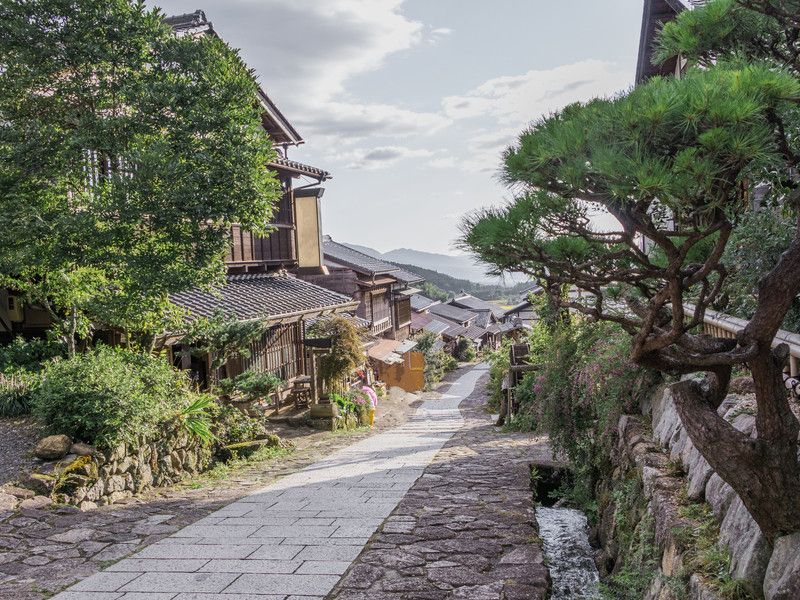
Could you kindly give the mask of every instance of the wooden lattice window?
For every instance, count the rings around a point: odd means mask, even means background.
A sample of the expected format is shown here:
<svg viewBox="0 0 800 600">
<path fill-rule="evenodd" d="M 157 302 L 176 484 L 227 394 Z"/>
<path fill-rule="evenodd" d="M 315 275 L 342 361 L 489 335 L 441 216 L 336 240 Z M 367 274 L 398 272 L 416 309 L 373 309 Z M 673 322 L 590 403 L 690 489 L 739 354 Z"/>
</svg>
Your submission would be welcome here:
<svg viewBox="0 0 800 600">
<path fill-rule="evenodd" d="M 284 381 L 288 381 L 300 375 L 305 374 L 304 354 L 302 350 L 302 336 L 300 322 L 291 324 L 276 326 L 267 331 L 262 338 L 251 345 L 251 356 L 245 362 L 244 369 L 252 369 L 259 372 L 272 372 Z"/>
</svg>

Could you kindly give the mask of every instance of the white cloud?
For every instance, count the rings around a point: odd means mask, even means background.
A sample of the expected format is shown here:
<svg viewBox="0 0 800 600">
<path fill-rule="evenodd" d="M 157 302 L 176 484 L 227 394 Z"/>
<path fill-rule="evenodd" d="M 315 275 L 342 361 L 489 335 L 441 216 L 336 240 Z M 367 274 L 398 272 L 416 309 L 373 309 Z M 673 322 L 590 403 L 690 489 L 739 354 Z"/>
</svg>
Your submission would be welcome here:
<svg viewBox="0 0 800 600">
<path fill-rule="evenodd" d="M 385 168 L 405 159 L 414 158 L 426 158 L 435 155 L 433 151 L 425 149 L 414 149 L 402 146 L 383 146 L 365 149 L 358 149 L 335 157 L 336 159 L 348 161 L 346 168 L 351 169 L 366 169 L 371 170 Z"/>
<path fill-rule="evenodd" d="M 445 97 L 442 102 L 444 113 L 451 119 L 466 119 L 491 116 L 503 124 L 524 124 L 573 102 L 611 95 L 628 86 L 631 80 L 630 73 L 611 63 L 595 60 L 588 60 L 547 70 L 533 70 L 521 75 L 497 77 L 489 80 L 463 95 Z"/>
<path fill-rule="evenodd" d="M 359 102 L 347 96 L 347 82 L 354 77 L 381 68 L 389 56 L 441 39 L 450 33 L 446 28 L 434 28 L 406 16 L 401 9 L 405 0 L 227 0 L 207 7 L 206 14 L 222 38 L 236 48 L 241 48 L 244 60 L 255 72 L 262 86 L 305 138 L 331 137 L 323 141 L 332 143 L 370 134 L 400 136 L 439 129 L 448 122 L 442 115 L 413 111 L 401 106 Z M 196 0 L 149 0 L 150 4 L 160 5 L 167 14 L 190 12 L 196 8 Z"/>
<path fill-rule="evenodd" d="M 375 135 L 394 137 L 400 137 L 439 131 L 450 123 L 450 119 L 439 113 L 413 111 L 389 104 L 369 104 L 338 102 L 327 102 L 317 107 L 312 111 L 300 113 L 293 121 L 299 128 L 317 135 L 333 138 L 330 142 L 338 140 L 352 141 Z"/>
</svg>

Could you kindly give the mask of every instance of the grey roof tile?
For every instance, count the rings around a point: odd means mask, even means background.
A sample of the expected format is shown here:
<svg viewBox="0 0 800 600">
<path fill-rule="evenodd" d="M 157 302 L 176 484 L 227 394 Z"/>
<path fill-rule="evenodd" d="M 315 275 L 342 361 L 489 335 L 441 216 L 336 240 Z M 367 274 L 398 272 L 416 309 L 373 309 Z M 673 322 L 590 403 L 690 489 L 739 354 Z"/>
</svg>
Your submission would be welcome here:
<svg viewBox="0 0 800 600">
<path fill-rule="evenodd" d="M 496 317 L 501 317 L 505 311 L 500 306 L 468 294 L 464 294 L 464 295 L 457 297 L 450 301 L 450 304 L 464 309 L 480 311 L 489 311 Z"/>
<path fill-rule="evenodd" d="M 394 277 L 396 272 L 400 270 L 397 266 L 373 257 L 358 251 L 343 244 L 333 241 L 330 236 L 324 236 L 323 243 L 323 250 L 325 258 L 334 262 L 351 268 L 357 272 L 371 276 L 385 274 Z"/>
<path fill-rule="evenodd" d="M 211 291 L 195 289 L 170 296 L 172 302 L 188 310 L 190 318 L 205 317 L 212 317 L 218 312 L 243 320 L 254 319 L 264 319 L 351 308 L 356 304 L 350 297 L 331 291 L 306 281 L 285 275 L 249 274 L 228 276 L 226 284 Z"/>
<path fill-rule="evenodd" d="M 457 322 L 470 322 L 474 321 L 477 315 L 473 312 L 450 305 L 442 304 L 434 305 L 429 308 L 429 313 L 444 317 Z"/>
<path fill-rule="evenodd" d="M 425 296 L 420 294 L 414 294 L 411 298 L 411 305 L 413 310 L 420 312 L 425 310 L 434 305 L 440 303 Z"/>
<path fill-rule="evenodd" d="M 331 175 L 328 171 L 285 158 L 281 157 L 277 157 L 269 163 L 269 166 L 279 169 L 289 170 L 299 175 L 305 175 L 323 180 L 331 179 Z"/>
</svg>

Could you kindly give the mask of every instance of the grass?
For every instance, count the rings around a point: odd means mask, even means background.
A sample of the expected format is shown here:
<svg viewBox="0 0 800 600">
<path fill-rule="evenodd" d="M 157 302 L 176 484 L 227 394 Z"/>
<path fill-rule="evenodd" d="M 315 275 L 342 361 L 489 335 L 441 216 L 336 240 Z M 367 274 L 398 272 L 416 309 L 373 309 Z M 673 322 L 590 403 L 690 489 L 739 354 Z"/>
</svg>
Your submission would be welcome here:
<svg viewBox="0 0 800 600">
<path fill-rule="evenodd" d="M 338 429 L 330 433 L 336 436 L 344 436 L 361 433 L 367 432 L 371 430 L 372 428 L 368 426 L 360 426 L 353 429 Z"/>
<path fill-rule="evenodd" d="M 183 485 L 191 489 L 198 489 L 218 483 L 226 479 L 235 472 L 251 466 L 276 459 L 290 454 L 294 450 L 281 447 L 265 447 L 259 449 L 248 457 L 235 457 L 226 462 L 217 463 L 214 467 L 184 483 Z"/>
<path fill-rule="evenodd" d="M 719 526 L 709 505 L 704 502 L 691 502 L 682 495 L 683 504 L 679 509 L 679 515 L 691 524 L 674 530 L 673 534 L 678 542 L 686 548 L 684 555 L 684 581 L 693 573 L 702 574 L 724 600 L 750 600 L 754 597 L 749 593 L 742 582 L 732 578 L 730 574 L 730 555 L 727 549 L 719 545 Z"/>
</svg>

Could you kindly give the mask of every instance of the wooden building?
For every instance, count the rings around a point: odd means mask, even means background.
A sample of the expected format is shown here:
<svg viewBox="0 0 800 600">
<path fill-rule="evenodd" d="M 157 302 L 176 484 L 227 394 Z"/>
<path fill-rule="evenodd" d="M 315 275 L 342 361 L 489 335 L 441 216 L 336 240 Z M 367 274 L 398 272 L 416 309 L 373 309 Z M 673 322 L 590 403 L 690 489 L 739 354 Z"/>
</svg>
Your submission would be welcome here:
<svg viewBox="0 0 800 600">
<path fill-rule="evenodd" d="M 411 334 L 411 296 L 418 291 L 413 285 L 421 283 L 423 279 L 390 263 L 370 256 L 333 240 L 325 235 L 323 243 L 323 255 L 327 273 L 321 275 L 305 274 L 301 275 L 304 279 L 351 297 L 357 302 L 356 315 L 369 323 L 369 330 L 372 335 L 403 341 Z"/>
<path fill-rule="evenodd" d="M 232 377 L 246 370 L 274 373 L 284 381 L 289 391 L 295 384 L 315 383 L 314 351 L 306 347 L 306 321 L 335 314 L 345 314 L 355 309 L 357 303 L 347 296 L 317 285 L 298 276 L 325 276 L 328 272 L 323 262 L 320 203 L 324 190 L 320 185 L 332 177 L 327 171 L 288 159 L 288 149 L 303 143 L 301 136 L 263 90 L 259 89 L 257 101 L 262 110 L 262 123 L 281 155 L 264 167 L 275 171 L 284 192 L 274 215 L 271 234 L 258 236 L 238 225 L 232 227 L 230 248 L 225 259 L 228 273 L 226 285 L 212 291 L 192 290 L 171 296 L 172 301 L 187 310 L 191 318 L 210 317 L 220 313 L 236 319 L 261 321 L 267 328 L 262 338 L 251 344 L 249 358 L 229 362 L 218 372 L 211 372 L 211 356 L 199 357 L 188 348 L 173 343 L 169 349 L 174 365 L 191 370 L 200 385 L 207 385 L 220 377 Z M 179 35 L 217 35 L 202 10 L 170 18 L 166 20 Z"/>
</svg>

